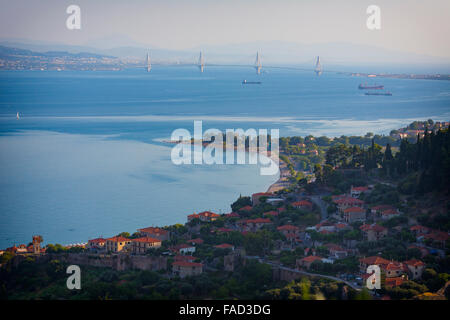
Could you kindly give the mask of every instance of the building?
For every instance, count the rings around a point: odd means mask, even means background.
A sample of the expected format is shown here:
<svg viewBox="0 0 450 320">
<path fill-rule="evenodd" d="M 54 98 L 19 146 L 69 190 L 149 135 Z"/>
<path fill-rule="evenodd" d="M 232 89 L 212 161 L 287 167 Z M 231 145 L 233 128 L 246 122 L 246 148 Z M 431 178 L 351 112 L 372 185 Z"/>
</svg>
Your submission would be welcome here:
<svg viewBox="0 0 450 320">
<path fill-rule="evenodd" d="M 102 238 L 95 238 L 97 239 L 88 240 L 87 249 L 98 251 L 96 250 L 103 250 L 105 249 L 106 239 Z"/>
<path fill-rule="evenodd" d="M 358 198 L 362 193 L 367 193 L 369 192 L 369 188 L 367 186 L 355 187 L 351 186 L 350 192 L 350 196 L 354 198 Z"/>
<path fill-rule="evenodd" d="M 387 236 L 388 232 L 388 229 L 382 226 L 375 224 L 367 225 L 369 224 L 365 224 L 360 227 L 360 228 L 363 233 L 364 237 L 367 241 L 377 241 Z"/>
<path fill-rule="evenodd" d="M 313 205 L 310 201 L 306 200 L 300 200 L 302 201 L 293 202 L 292 205 L 295 208 L 302 210 L 312 210 Z"/>
<path fill-rule="evenodd" d="M 200 245 L 204 243 L 204 240 L 200 238 L 195 238 L 197 239 L 190 239 L 185 242 L 192 245 Z"/>
<path fill-rule="evenodd" d="M 371 208 L 371 212 L 372 214 L 380 216 L 382 211 L 385 210 L 392 209 L 396 209 L 393 206 L 384 204 L 382 205 L 378 205 Z"/>
<path fill-rule="evenodd" d="M 407 279 L 403 276 L 399 277 L 395 277 L 387 278 L 385 280 L 385 286 L 388 287 L 393 287 L 391 288 L 397 287 L 404 283 Z"/>
<path fill-rule="evenodd" d="M 401 277 L 405 275 L 406 275 L 409 270 L 405 265 L 399 262 L 393 261 L 392 261 L 382 268 L 385 272 L 386 278 L 394 278 Z"/>
<path fill-rule="evenodd" d="M 344 258 L 348 256 L 348 251 L 341 247 L 341 246 L 331 243 L 327 244 L 325 246 L 329 251 L 331 256 L 336 257 L 334 258 L 340 259 Z"/>
<path fill-rule="evenodd" d="M 127 251 L 129 248 L 132 240 L 121 236 L 116 236 L 111 238 L 106 239 L 105 247 L 106 251 L 115 253 L 125 251 Z"/>
<path fill-rule="evenodd" d="M 214 246 L 215 248 L 220 249 L 229 249 L 233 251 L 234 251 L 235 247 L 233 245 L 225 243 L 222 244 Z"/>
<path fill-rule="evenodd" d="M 193 220 L 194 219 L 198 219 L 201 221 L 205 222 L 209 222 L 217 220 L 220 216 L 220 215 L 209 211 L 206 211 L 202 212 L 198 213 L 200 214 L 196 214 L 188 215 L 188 222 Z"/>
<path fill-rule="evenodd" d="M 170 250 L 177 253 L 178 254 L 190 254 L 195 252 L 196 250 L 195 246 L 186 244 L 180 244 L 170 248 Z"/>
<path fill-rule="evenodd" d="M 367 267 L 370 265 L 377 265 L 382 269 L 390 263 L 390 261 L 378 256 L 370 256 L 372 257 L 363 258 L 359 259 L 360 265 L 360 272 L 364 274 L 367 272 Z"/>
<path fill-rule="evenodd" d="M 237 223 L 242 227 L 240 228 L 244 231 L 256 232 L 266 225 L 272 224 L 271 220 L 267 218 L 258 218 L 254 219 L 241 220 Z"/>
<path fill-rule="evenodd" d="M 172 266 L 172 270 L 173 274 L 179 276 L 180 278 L 184 278 L 189 276 L 193 276 L 202 274 L 203 270 L 203 265 L 202 263 L 198 263 L 187 261 L 179 261 L 181 260 L 173 262 Z"/>
<path fill-rule="evenodd" d="M 174 259 L 175 263 L 176 261 L 180 261 L 195 262 L 193 261 L 198 258 L 195 257 L 190 255 L 176 255 L 175 257 L 174 255 Z"/>
<path fill-rule="evenodd" d="M 343 215 L 344 221 L 350 224 L 355 222 L 358 221 L 365 221 L 366 217 L 366 212 L 363 208 L 355 206 L 356 207 L 350 207 L 343 210 Z"/>
<path fill-rule="evenodd" d="M 267 216 L 271 217 L 269 216 L 275 217 L 279 215 L 279 212 L 277 211 L 270 211 L 263 213 L 263 216 Z"/>
<path fill-rule="evenodd" d="M 341 198 L 337 198 L 336 200 L 333 200 L 337 207 L 340 212 L 343 212 L 345 209 L 353 207 L 358 207 L 363 208 L 364 206 L 364 201 L 351 197 L 345 197 Z"/>
<path fill-rule="evenodd" d="M 401 212 L 397 210 L 399 209 L 384 209 L 386 210 L 382 210 L 380 214 L 381 219 L 386 220 L 396 217 L 400 216 Z"/>
<path fill-rule="evenodd" d="M 132 252 L 135 254 L 146 254 L 149 249 L 153 249 L 161 247 L 162 240 L 158 239 L 157 239 L 149 237 L 140 237 L 142 238 L 133 239 L 131 240 L 132 248 Z"/>
<path fill-rule="evenodd" d="M 297 259 L 296 261 L 296 265 L 297 269 L 310 269 L 311 266 L 313 262 L 318 261 L 322 261 L 323 258 L 318 256 L 308 256 L 301 259 Z"/>
<path fill-rule="evenodd" d="M 260 204 L 261 200 L 261 198 L 265 197 L 267 198 L 273 196 L 273 194 L 272 193 L 262 192 L 260 193 L 258 193 L 252 194 L 252 202 L 253 206 L 256 206 Z"/>
<path fill-rule="evenodd" d="M 412 260 L 405 261 L 404 263 L 408 269 L 409 276 L 414 280 L 419 279 L 421 279 L 423 271 L 424 270 L 426 265 L 421 261 L 416 259 L 412 259 Z"/>
<path fill-rule="evenodd" d="M 285 237 L 290 238 L 295 238 L 299 236 L 300 235 L 300 231 L 299 227 L 291 225 L 285 225 L 277 227 L 277 231 L 281 232 Z"/>
<path fill-rule="evenodd" d="M 158 239 L 162 241 L 165 241 L 170 240 L 170 232 L 167 230 L 155 227 L 146 227 L 148 228 L 138 229 L 138 231 L 142 237 L 146 237 Z"/>
<path fill-rule="evenodd" d="M 41 253 L 41 249 L 40 244 L 41 244 L 43 240 L 42 236 L 38 235 L 36 235 L 32 237 L 32 249 L 34 254 L 39 254 Z"/>
</svg>

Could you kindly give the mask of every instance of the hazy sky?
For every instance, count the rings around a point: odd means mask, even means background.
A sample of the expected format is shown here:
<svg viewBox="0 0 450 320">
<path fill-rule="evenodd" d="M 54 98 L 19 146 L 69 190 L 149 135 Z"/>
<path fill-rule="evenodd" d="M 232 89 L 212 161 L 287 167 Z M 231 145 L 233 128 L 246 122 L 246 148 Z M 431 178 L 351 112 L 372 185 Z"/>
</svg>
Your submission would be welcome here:
<svg viewBox="0 0 450 320">
<path fill-rule="evenodd" d="M 70 44 L 95 44 L 95 40 L 100 38 L 121 39 L 128 37 L 132 40 L 141 43 L 169 49 L 185 49 L 206 45 L 278 40 L 303 43 L 330 42 L 343 42 L 374 45 L 390 49 L 444 57 L 450 57 L 450 22 L 449 18 L 450 0 L 369 0 L 186 0 L 56 0 L 52 1 L 0 0 L 0 38 L 21 38 L 62 42 Z M 373 3 L 381 8 L 381 31 L 371 31 L 366 28 L 366 8 Z M 66 9 L 70 4 L 78 4 L 81 9 L 81 30 L 67 30 L 65 23 L 67 18 Z"/>
</svg>

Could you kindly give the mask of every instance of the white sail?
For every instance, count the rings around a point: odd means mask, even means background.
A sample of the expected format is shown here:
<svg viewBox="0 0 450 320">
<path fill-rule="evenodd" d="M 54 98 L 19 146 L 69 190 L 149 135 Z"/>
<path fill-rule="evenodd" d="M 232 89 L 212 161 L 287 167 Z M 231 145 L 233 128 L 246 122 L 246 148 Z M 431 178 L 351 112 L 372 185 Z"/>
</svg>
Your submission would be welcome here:
<svg viewBox="0 0 450 320">
<path fill-rule="evenodd" d="M 151 62 L 149 53 L 147 53 L 147 72 L 150 72 L 151 70 Z"/>
<path fill-rule="evenodd" d="M 315 70 L 316 74 L 320 76 L 321 75 L 323 71 L 319 56 L 317 56 L 316 64 L 315 67 L 314 72 Z"/>
<path fill-rule="evenodd" d="M 262 65 L 260 55 L 258 50 L 256 57 L 255 63 L 255 67 L 258 75 L 259 74 L 261 73 Z"/>
<path fill-rule="evenodd" d="M 17 120 L 21 119 L 20 118 L 19 112 L 17 112 L 16 117 Z"/>
<path fill-rule="evenodd" d="M 199 55 L 198 65 L 200 69 L 201 73 L 202 72 L 204 71 L 204 67 L 205 63 L 204 62 L 204 58 L 202 53 L 200 50 L 200 57 Z"/>
</svg>

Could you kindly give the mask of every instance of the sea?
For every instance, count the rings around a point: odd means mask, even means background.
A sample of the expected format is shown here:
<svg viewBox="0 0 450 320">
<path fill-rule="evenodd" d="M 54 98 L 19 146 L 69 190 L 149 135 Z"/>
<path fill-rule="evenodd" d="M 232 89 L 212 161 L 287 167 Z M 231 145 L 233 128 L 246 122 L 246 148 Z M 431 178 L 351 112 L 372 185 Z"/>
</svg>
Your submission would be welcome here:
<svg viewBox="0 0 450 320">
<path fill-rule="evenodd" d="M 198 164 L 175 165 L 170 159 L 174 145 L 166 143 L 175 129 L 184 129 L 193 134 L 195 121 L 202 121 L 203 129 L 232 129 L 279 130 L 280 136 L 320 136 L 363 135 L 367 133 L 386 134 L 415 120 L 450 121 L 450 81 L 352 77 L 344 73 L 324 72 L 320 77 L 309 71 L 267 67 L 260 76 L 250 67 L 207 67 L 202 74 L 195 66 L 156 66 L 148 73 L 140 69 L 116 71 L 0 71 L 0 248 L 29 243 L 33 235 L 42 235 L 45 243 L 73 244 L 86 242 L 92 238 L 113 236 L 124 231 L 132 233 L 140 228 L 185 223 L 188 214 L 208 210 L 220 213 L 231 212 L 230 204 L 240 197 L 267 190 L 280 176 L 261 176 L 260 166 L 253 164 L 216 165 Z M 393 96 L 367 96 L 358 87 L 359 83 L 382 84 Z M 260 84 L 242 84 L 242 80 L 262 82 Z"/>
</svg>

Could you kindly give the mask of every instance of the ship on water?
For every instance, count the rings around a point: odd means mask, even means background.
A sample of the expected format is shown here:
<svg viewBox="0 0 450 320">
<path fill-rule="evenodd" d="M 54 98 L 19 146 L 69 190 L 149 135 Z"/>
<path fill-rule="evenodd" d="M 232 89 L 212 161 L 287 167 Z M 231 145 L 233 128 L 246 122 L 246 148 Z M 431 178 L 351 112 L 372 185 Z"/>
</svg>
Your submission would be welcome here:
<svg viewBox="0 0 450 320">
<path fill-rule="evenodd" d="M 358 89 L 376 90 L 380 90 L 384 89 L 384 85 L 375 85 L 359 84 Z"/>
<path fill-rule="evenodd" d="M 392 96 L 392 93 L 390 92 L 365 92 L 365 95 L 383 96 Z"/>
<path fill-rule="evenodd" d="M 19 112 L 17 112 L 16 117 L 17 120 L 21 119 L 20 118 Z"/>
<path fill-rule="evenodd" d="M 244 80 L 243 79 L 242 84 L 260 84 L 263 82 L 259 81 L 250 81 Z"/>
</svg>

